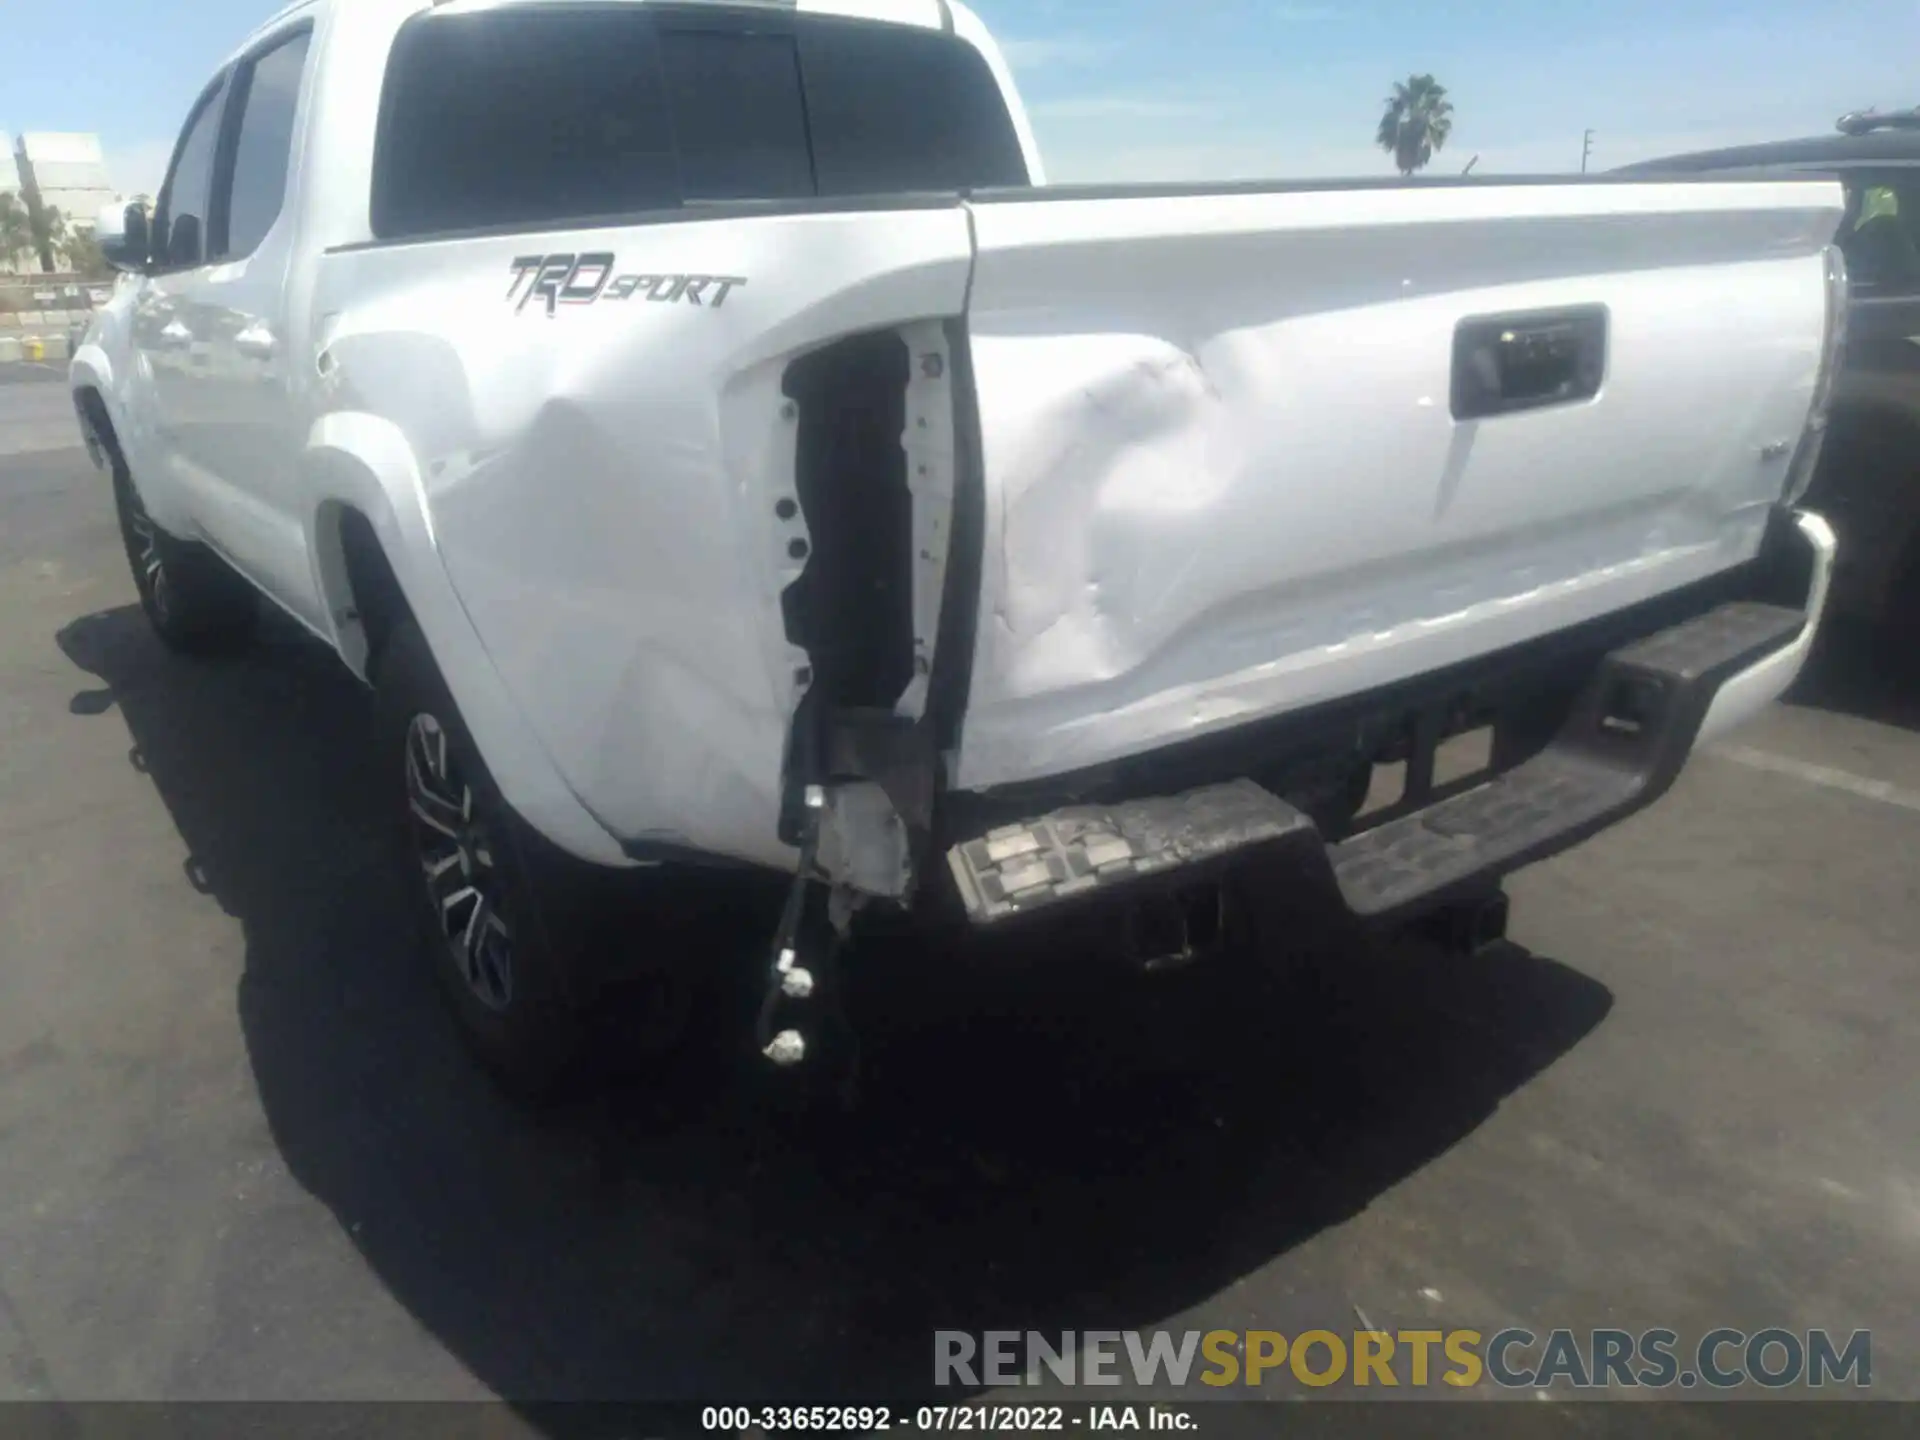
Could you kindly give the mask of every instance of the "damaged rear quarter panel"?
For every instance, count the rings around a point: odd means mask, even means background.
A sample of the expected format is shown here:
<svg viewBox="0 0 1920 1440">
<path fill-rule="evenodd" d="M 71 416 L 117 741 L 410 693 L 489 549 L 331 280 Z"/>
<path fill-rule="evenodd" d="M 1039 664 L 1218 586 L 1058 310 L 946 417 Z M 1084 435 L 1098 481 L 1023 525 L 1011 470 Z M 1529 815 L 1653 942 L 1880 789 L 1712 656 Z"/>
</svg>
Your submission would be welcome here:
<svg viewBox="0 0 1920 1440">
<path fill-rule="evenodd" d="M 341 293 L 368 297 L 343 322 L 331 346 L 361 405 L 405 404 L 391 416 L 417 449 L 438 553 L 493 662 L 570 788 L 601 824 L 623 842 L 653 841 L 754 862 L 790 866 L 793 854 L 776 836 L 788 726 L 803 689 L 804 653 L 786 641 L 778 597 L 802 567 L 789 548 L 805 525 L 776 517 L 776 502 L 793 494 L 794 423 L 780 390 L 784 368 L 797 355 L 851 332 L 961 312 L 970 253 L 964 213 L 951 204 L 868 212 L 767 215 L 379 249 L 337 259 L 360 270 Z M 613 277 L 594 303 L 525 303 L 530 255 L 610 252 Z M 620 275 L 740 276 L 720 307 L 678 299 L 646 303 L 647 284 L 613 300 Z M 381 372 L 426 363 L 444 376 L 436 385 L 381 385 Z"/>
</svg>

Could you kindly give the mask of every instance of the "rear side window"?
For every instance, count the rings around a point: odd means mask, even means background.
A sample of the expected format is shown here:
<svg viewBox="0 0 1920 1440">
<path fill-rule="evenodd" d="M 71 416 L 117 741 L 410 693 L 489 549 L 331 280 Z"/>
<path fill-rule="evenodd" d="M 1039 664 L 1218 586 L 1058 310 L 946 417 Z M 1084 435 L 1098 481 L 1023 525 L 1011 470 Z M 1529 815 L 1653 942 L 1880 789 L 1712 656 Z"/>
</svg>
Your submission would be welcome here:
<svg viewBox="0 0 1920 1440">
<path fill-rule="evenodd" d="M 996 84 L 978 52 L 952 37 L 906 27 L 766 12 L 543 5 L 416 17 L 401 30 L 388 63 L 376 149 L 370 219 L 379 239 L 492 227 L 539 227 L 706 201 L 803 198 L 1026 183 L 1024 163 Z"/>
<path fill-rule="evenodd" d="M 997 85 L 982 56 L 968 44 L 935 32 L 820 18 L 800 27 L 800 44 L 812 141 L 821 194 L 839 196 L 919 190 L 958 190 L 1027 184 L 1025 161 Z"/>
<path fill-rule="evenodd" d="M 557 220 L 653 209 L 679 203 L 678 178 L 653 31 L 639 7 L 565 8 L 538 7 L 418 18 L 403 27 L 390 57 L 383 95 L 371 206 L 372 231 L 383 238 L 480 227 L 546 224 Z"/>
</svg>

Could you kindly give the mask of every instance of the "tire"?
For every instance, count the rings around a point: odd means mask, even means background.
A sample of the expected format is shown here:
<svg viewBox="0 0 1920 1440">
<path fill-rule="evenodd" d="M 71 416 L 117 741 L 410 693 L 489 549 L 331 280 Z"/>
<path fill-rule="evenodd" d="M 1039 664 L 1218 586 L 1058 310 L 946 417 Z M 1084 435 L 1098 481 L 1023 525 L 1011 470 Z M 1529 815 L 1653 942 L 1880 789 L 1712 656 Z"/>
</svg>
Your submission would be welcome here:
<svg viewBox="0 0 1920 1440">
<path fill-rule="evenodd" d="M 600 1038 L 619 1045 L 621 1066 L 653 1065 L 678 1052 L 694 1009 L 686 973 L 627 965 L 637 930 L 621 912 L 624 873 L 589 865 L 561 852 L 520 819 L 500 794 L 414 621 L 397 623 L 373 664 L 382 770 L 391 776 L 402 839 L 400 851 L 421 945 L 464 1040 L 495 1080 L 518 1099 L 539 1104 L 569 1095 L 592 1071 Z M 617 1016 L 617 1035 L 601 1026 Z"/>
<path fill-rule="evenodd" d="M 1920 633 L 1920 528 L 1909 537 L 1893 567 L 1893 574 L 1887 589 L 1883 618 L 1895 634 L 1911 639 Z"/>
<path fill-rule="evenodd" d="M 148 514 L 123 460 L 115 453 L 112 466 L 116 510 L 123 541 L 140 602 L 154 631 L 168 647 L 186 654 L 226 653 L 239 648 L 250 639 L 258 620 L 258 598 L 251 585 L 204 545 L 179 539 L 159 527 Z"/>
</svg>

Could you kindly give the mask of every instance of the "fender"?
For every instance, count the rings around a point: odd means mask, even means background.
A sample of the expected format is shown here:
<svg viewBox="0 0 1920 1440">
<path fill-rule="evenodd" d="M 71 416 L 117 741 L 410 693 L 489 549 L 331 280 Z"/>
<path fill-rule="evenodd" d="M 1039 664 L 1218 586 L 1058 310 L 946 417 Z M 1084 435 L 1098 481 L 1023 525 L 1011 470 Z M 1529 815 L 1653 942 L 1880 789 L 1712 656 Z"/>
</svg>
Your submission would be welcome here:
<svg viewBox="0 0 1920 1440">
<path fill-rule="evenodd" d="M 111 352 L 96 337 L 100 326 L 98 322 L 74 357 L 69 369 L 69 389 L 74 401 L 84 443 L 95 466 L 105 472 L 111 466 L 103 441 L 80 402 L 81 391 L 91 390 L 105 411 L 114 442 L 130 472 L 140 477 L 141 496 L 150 513 L 169 531 L 186 535 L 193 529 L 176 505 L 163 477 L 154 474 L 155 467 L 141 465 L 141 455 L 145 448 L 143 434 L 124 406 Z"/>
<path fill-rule="evenodd" d="M 111 311 L 104 310 L 99 312 L 72 358 L 69 370 L 69 386 L 74 390 L 89 386 L 99 391 L 104 400 L 115 394 L 115 378 L 112 356 L 97 337 L 104 325 L 110 323 Z M 119 417 L 113 413 L 114 401 L 109 400 L 109 413 L 118 425 Z"/>
<path fill-rule="evenodd" d="M 114 443 L 137 484 L 143 504 L 157 523 L 168 532 L 187 538 L 197 537 L 200 527 L 179 495 L 170 470 L 153 460 L 151 419 L 143 419 L 145 388 L 137 368 L 141 362 L 130 346 L 129 291 L 122 290 L 97 315 L 69 368 L 69 386 L 78 410 L 78 392 L 90 388 L 100 399 L 112 431 Z M 82 433 L 96 467 L 109 469 L 106 454 L 94 450 L 100 437 L 94 436 L 84 411 L 80 411 Z M 124 369 L 116 365 L 116 355 L 127 361 Z"/>
<path fill-rule="evenodd" d="M 118 368 L 115 356 L 125 357 L 130 367 L 139 364 L 131 349 L 129 336 L 131 292 L 122 288 L 96 315 L 69 365 L 68 380 L 70 392 L 77 396 L 82 389 L 92 389 L 100 398 L 113 431 L 114 440 L 129 468 L 142 478 L 142 497 L 152 515 L 166 527 L 186 534 L 192 528 L 173 500 L 162 476 L 152 473 L 155 467 L 144 465 L 147 435 L 138 418 L 138 375 Z M 94 454 L 90 444 L 89 451 L 96 465 L 106 469 L 105 454 Z M 83 436 L 92 436 L 82 412 Z"/>
<path fill-rule="evenodd" d="M 81 392 L 90 390 L 101 404 L 117 440 L 123 435 L 125 428 L 114 393 L 111 360 L 98 344 L 86 343 L 75 355 L 69 371 L 69 385 L 84 444 L 95 467 L 104 471 L 110 467 L 104 444 L 81 401 Z"/>
<path fill-rule="evenodd" d="M 359 678 L 366 681 L 366 642 L 354 615 L 339 536 L 340 509 L 352 506 L 367 517 L 464 719 L 508 803 L 548 839 L 583 860 L 628 869 L 634 864 L 574 796 L 511 698 L 450 582 L 435 543 L 417 461 L 401 430 L 391 422 L 362 412 L 333 412 L 319 418 L 310 430 L 302 459 L 302 475 L 309 502 L 307 524 L 316 582 L 326 601 L 331 637 L 342 659 Z"/>
</svg>

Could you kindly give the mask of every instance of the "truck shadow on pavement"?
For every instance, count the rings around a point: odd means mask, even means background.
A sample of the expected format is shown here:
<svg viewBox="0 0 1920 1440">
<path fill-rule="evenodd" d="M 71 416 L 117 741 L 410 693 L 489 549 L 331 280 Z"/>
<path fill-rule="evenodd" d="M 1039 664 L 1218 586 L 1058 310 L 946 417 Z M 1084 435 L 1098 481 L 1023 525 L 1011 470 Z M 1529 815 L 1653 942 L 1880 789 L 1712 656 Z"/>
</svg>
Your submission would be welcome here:
<svg viewBox="0 0 1920 1440">
<path fill-rule="evenodd" d="M 936 1328 L 1148 1327 L 1202 1301 L 1373 1200 L 1474 1130 L 1506 1096 L 1588 1034 L 1612 1004 L 1600 983 L 1511 945 L 1467 963 L 1396 945 L 1333 958 L 1308 979 L 1225 965 L 1158 979 L 1110 975 L 1089 955 L 971 984 L 871 1030 L 865 1104 L 854 1114 L 804 1122 L 765 1102 L 758 1073 L 727 1059 L 652 1086 L 630 1079 L 540 1120 L 503 1101 L 467 1060 L 406 940 L 406 910 L 389 862 L 367 697 L 324 651 L 284 630 L 233 662 L 190 662 L 164 653 L 132 606 L 78 619 L 58 635 L 64 653 L 103 685 L 74 697 L 76 715 L 118 707 L 133 738 L 133 761 L 156 785 L 191 853 L 186 876 L 243 925 L 247 955 L 236 1008 L 264 1112 L 293 1177 L 328 1207 L 388 1290 L 481 1381 L 510 1400 L 926 1396 Z M 920 958 L 909 950 L 867 958 L 901 976 Z M 1300 1294 L 1321 1316 L 1343 1296 Z"/>
<path fill-rule="evenodd" d="M 1825 621 L 1805 669 L 1787 698 L 1793 704 L 1853 716 L 1920 732 L 1920 624 L 1878 623 L 1849 616 L 1832 616 Z"/>
</svg>

